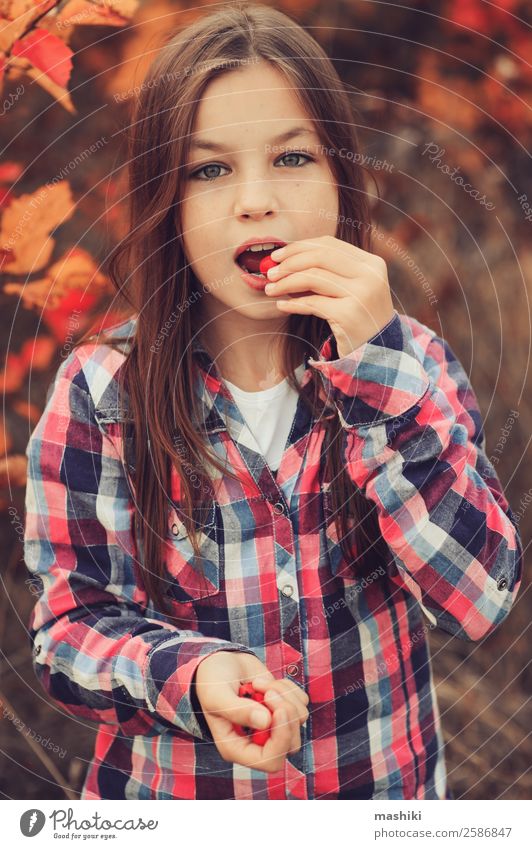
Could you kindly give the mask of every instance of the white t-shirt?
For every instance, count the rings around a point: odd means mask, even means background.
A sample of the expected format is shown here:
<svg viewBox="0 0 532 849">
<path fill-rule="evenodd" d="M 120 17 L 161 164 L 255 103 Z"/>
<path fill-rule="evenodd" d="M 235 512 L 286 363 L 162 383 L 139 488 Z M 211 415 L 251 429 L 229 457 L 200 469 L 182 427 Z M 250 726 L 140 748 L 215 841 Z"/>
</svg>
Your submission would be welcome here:
<svg viewBox="0 0 532 849">
<path fill-rule="evenodd" d="M 224 380 L 235 400 L 241 413 L 258 444 L 270 468 L 274 471 L 278 469 L 292 424 L 296 409 L 299 394 L 289 384 L 286 377 L 282 382 L 265 390 L 253 391 L 245 391 L 235 385 L 228 380 Z M 294 371 L 299 382 L 305 370 L 304 364 L 300 364 Z"/>
</svg>

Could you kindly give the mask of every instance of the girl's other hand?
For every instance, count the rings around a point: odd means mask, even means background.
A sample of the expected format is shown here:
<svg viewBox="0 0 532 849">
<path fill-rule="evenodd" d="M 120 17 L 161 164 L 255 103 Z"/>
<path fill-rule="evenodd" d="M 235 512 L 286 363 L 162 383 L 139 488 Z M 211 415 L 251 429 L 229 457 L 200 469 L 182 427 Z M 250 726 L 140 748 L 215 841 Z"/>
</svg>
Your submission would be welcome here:
<svg viewBox="0 0 532 849">
<path fill-rule="evenodd" d="M 300 726 L 308 719 L 307 694 L 287 679 L 277 680 L 260 660 L 249 653 L 220 651 L 208 656 L 198 665 L 195 675 L 195 684 L 197 697 L 219 753 L 224 760 L 270 773 L 276 772 L 283 768 L 287 754 L 297 752 L 301 746 Z M 270 728 L 270 737 L 263 747 L 251 742 L 251 737 L 241 736 L 234 730 L 234 724 L 261 730 Z M 271 710 L 251 699 L 238 696 L 238 689 L 242 681 L 257 682 L 256 689 L 266 693 L 265 702 Z"/>
</svg>

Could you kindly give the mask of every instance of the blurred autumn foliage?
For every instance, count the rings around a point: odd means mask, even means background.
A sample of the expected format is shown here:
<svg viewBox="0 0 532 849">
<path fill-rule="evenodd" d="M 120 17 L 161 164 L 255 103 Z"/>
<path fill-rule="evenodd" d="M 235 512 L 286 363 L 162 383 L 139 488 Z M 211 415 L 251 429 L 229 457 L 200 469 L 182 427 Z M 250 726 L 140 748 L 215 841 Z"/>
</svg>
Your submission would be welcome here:
<svg viewBox="0 0 532 849">
<path fill-rule="evenodd" d="M 350 91 L 357 113 L 376 231 L 374 249 L 386 259 L 397 308 L 417 318 L 445 337 L 468 371 L 483 414 L 488 447 L 528 545 L 532 511 L 528 514 L 530 406 L 529 376 L 532 197 L 532 8 L 530 2 L 470 0 L 411 0 L 403 3 L 311 0 L 281 0 L 274 4 L 303 24 L 324 47 Z M 62 714 L 39 688 L 32 672 L 26 626 L 34 598 L 21 555 L 27 439 L 42 411 L 49 382 L 76 338 L 90 328 L 96 330 L 117 322 L 122 315 L 103 267 L 109 250 L 124 234 L 123 139 L 136 89 L 155 51 L 166 37 L 209 9 L 207 1 L 190 5 L 174 0 L 0 0 L 0 61 L 2 152 L 0 163 L 0 276 L 3 409 L 0 433 L 0 503 L 3 550 L 0 631 L 2 678 L 0 698 L 28 724 L 67 748 L 68 757 L 60 763 L 0 718 L 0 745 L 6 755 L 0 767 L 0 793 L 9 798 L 77 798 L 92 749 L 93 729 Z M 530 694 L 532 679 L 526 635 L 528 575 L 509 621 L 484 644 L 467 644 L 440 633 L 431 634 L 434 670 L 446 738 L 450 783 L 459 798 L 531 798 Z M 512 411 L 517 412 L 504 443 L 500 441 Z"/>
</svg>

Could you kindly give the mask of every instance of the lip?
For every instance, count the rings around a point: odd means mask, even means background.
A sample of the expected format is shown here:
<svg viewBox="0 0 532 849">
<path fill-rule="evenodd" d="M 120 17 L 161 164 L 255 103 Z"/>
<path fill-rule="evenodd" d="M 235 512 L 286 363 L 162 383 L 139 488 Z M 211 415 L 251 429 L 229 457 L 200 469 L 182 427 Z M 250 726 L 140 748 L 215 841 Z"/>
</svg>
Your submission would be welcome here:
<svg viewBox="0 0 532 849">
<path fill-rule="evenodd" d="M 237 262 L 238 257 L 245 249 L 251 245 L 274 242 L 277 243 L 277 247 L 281 247 L 287 244 L 285 241 L 274 236 L 268 235 L 264 236 L 251 238 L 239 246 L 235 251 L 232 258 Z"/>
<path fill-rule="evenodd" d="M 241 274 L 241 278 L 253 289 L 257 291 L 264 291 L 266 285 L 269 281 L 267 277 L 262 278 L 258 278 L 254 276 L 250 273 L 246 272 L 236 263 L 235 263 L 237 267 Z"/>
</svg>

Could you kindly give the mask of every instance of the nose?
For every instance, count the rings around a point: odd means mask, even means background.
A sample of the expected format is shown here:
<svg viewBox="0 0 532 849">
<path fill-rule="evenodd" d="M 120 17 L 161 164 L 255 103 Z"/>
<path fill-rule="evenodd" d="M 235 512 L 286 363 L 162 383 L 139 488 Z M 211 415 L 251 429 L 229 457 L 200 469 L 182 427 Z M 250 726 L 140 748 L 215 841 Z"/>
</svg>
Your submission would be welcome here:
<svg viewBox="0 0 532 849">
<path fill-rule="evenodd" d="M 274 189 L 274 183 L 270 180 L 250 176 L 250 178 L 241 182 L 236 188 L 236 197 L 234 207 L 236 217 L 246 218 L 259 219 L 265 216 L 270 216 L 278 210 L 278 205 Z"/>
</svg>

